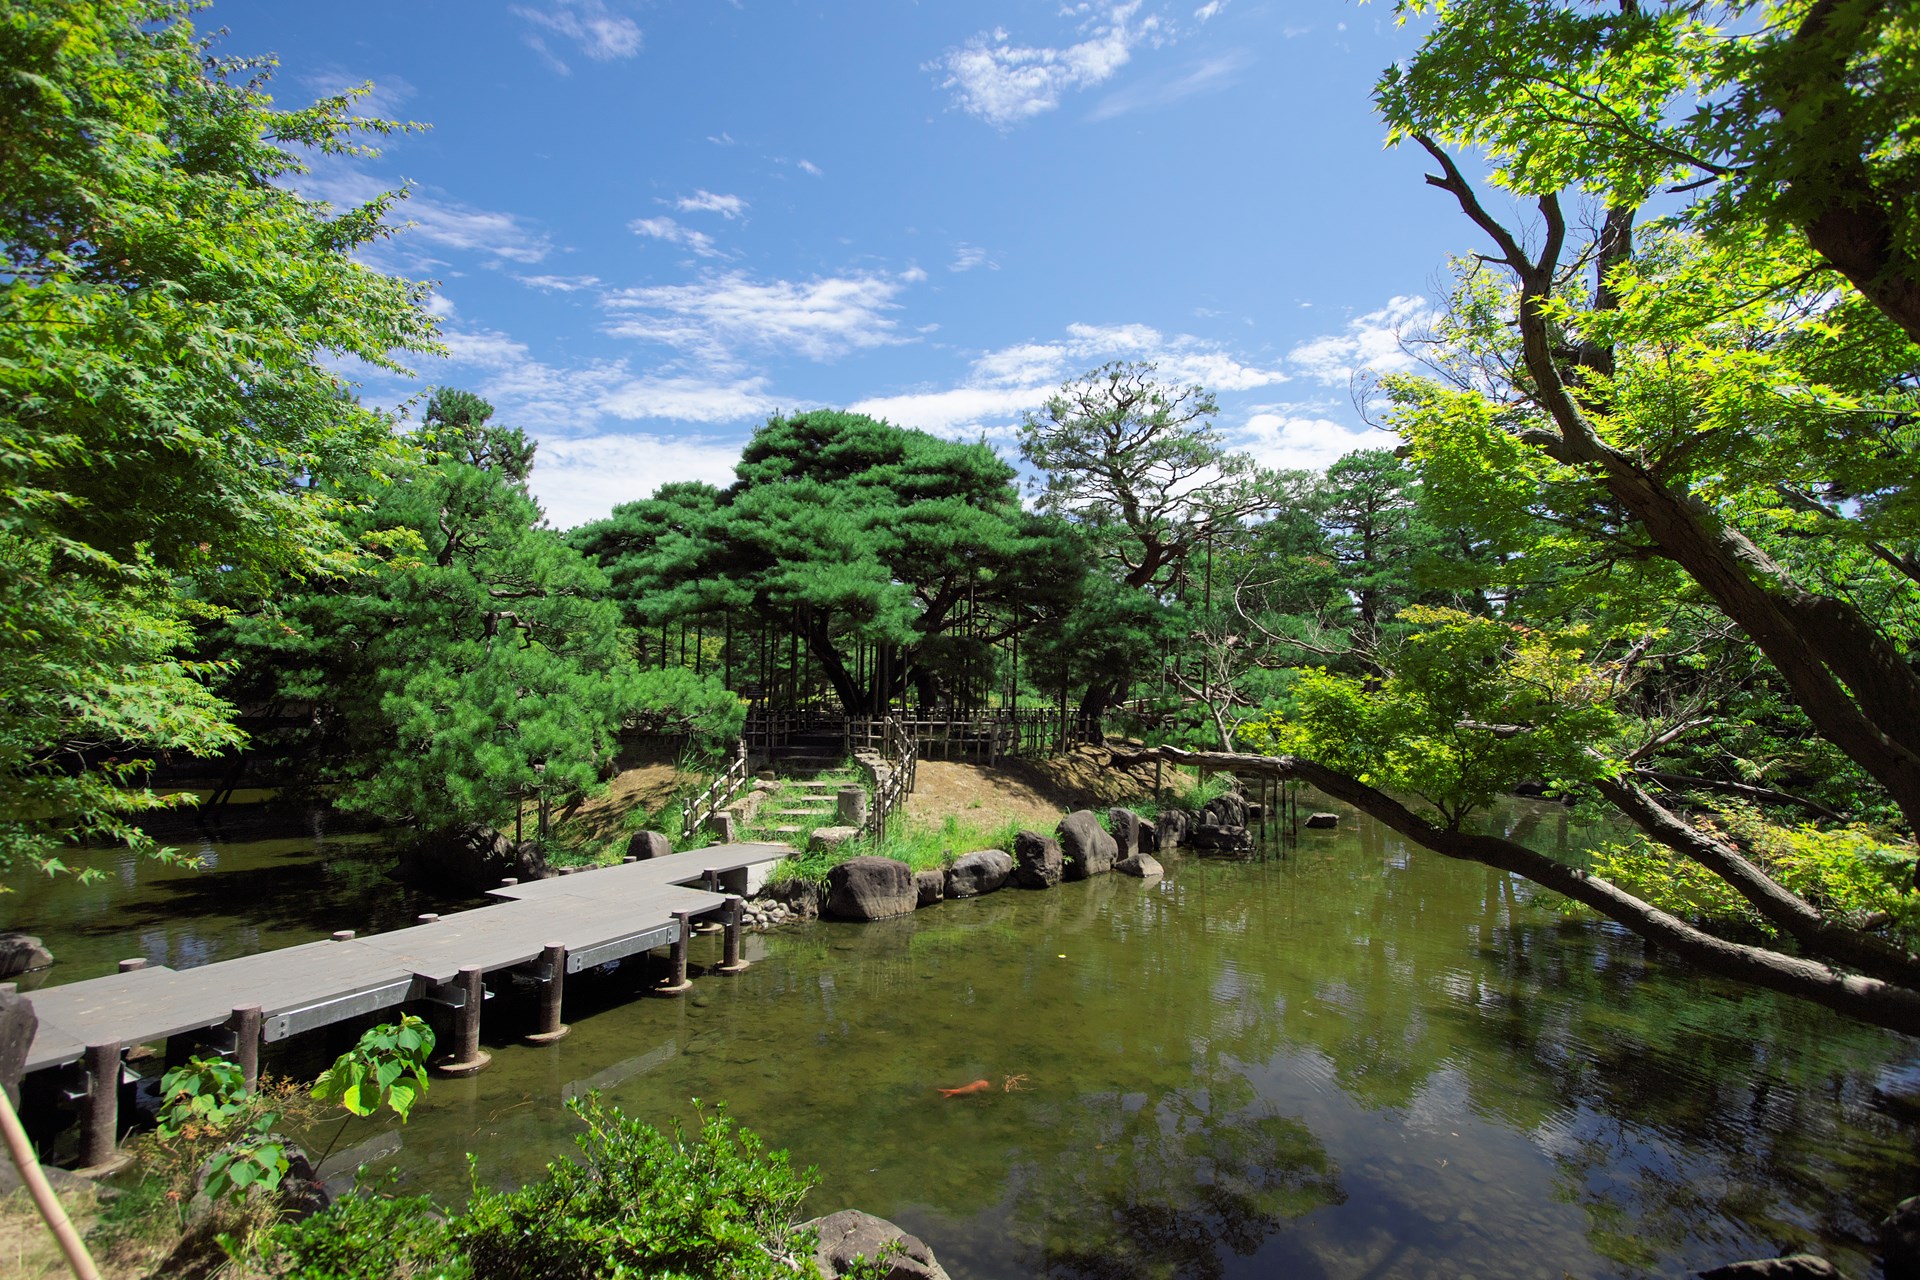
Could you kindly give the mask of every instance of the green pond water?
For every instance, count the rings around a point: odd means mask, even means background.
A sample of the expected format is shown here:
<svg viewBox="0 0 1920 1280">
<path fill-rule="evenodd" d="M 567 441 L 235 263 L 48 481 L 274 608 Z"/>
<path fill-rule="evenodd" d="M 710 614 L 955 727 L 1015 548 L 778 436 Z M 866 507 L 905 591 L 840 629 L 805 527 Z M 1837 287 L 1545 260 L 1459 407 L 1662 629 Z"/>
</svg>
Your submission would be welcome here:
<svg viewBox="0 0 1920 1280">
<path fill-rule="evenodd" d="M 820 1173 L 810 1210 L 862 1207 L 924 1236 L 954 1277 L 1428 1277 L 1677 1275 L 1726 1261 L 1809 1247 L 1858 1277 L 1873 1274 L 1873 1222 L 1920 1185 L 1920 1044 L 1649 957 L 1634 938 L 1589 918 L 1569 920 L 1522 881 L 1422 852 L 1348 813 L 1341 828 L 1244 864 L 1171 855 L 1157 883 L 1110 876 L 1041 893 L 1011 890 L 874 925 L 815 923 L 748 938 L 752 969 L 733 978 L 700 972 L 689 998 L 634 998 L 649 977 L 640 963 L 569 980 L 567 1040 L 536 1050 L 511 1041 L 525 1001 L 504 981 L 488 1010 L 493 1066 L 473 1080 L 436 1082 L 405 1128 L 356 1121 L 336 1140 L 408 1188 L 460 1201 L 472 1152 L 484 1182 L 511 1185 L 573 1149 L 564 1099 L 590 1089 L 659 1125 L 723 1098 L 733 1116 Z M 405 897 L 378 873 L 378 837 L 212 841 L 216 864 L 195 878 L 125 865 L 103 890 L 35 889 L 5 902 L 8 914 L 55 946 L 60 980 L 90 976 L 135 953 L 178 966 L 311 939 L 333 928 L 397 927 L 435 904 Z M 1580 841 L 1556 807 L 1516 805 L 1498 819 L 1510 833 L 1548 851 Z M 269 1067 L 316 1072 L 338 1045 L 318 1037 Z M 695 971 L 718 961 L 718 939 L 696 939 Z M 979 1079 L 992 1088 L 950 1100 L 936 1091 Z"/>
</svg>

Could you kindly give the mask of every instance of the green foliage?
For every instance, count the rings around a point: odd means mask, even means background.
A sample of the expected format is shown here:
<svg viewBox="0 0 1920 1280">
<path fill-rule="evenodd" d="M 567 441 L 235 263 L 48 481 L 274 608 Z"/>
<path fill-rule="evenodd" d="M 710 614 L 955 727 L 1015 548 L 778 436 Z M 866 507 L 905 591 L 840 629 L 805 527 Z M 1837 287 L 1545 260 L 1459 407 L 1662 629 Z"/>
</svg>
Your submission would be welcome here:
<svg viewBox="0 0 1920 1280">
<path fill-rule="evenodd" d="M 416 1100 L 428 1087 L 426 1067 L 435 1046 L 434 1032 L 421 1018 L 405 1013 L 398 1024 L 383 1024 L 367 1030 L 353 1048 L 342 1054 L 312 1087 L 311 1096 L 318 1100 L 336 1102 L 354 1115 L 367 1116 L 386 1105 L 405 1123 Z"/>
<path fill-rule="evenodd" d="M 1913 842 L 1856 824 L 1825 828 L 1812 824 L 1778 825 L 1753 806 L 1737 803 L 1720 805 L 1702 823 L 1731 837 L 1773 879 L 1835 917 L 1860 922 L 1876 917 L 1909 947 L 1920 939 L 1920 896 L 1912 892 L 1916 854 Z M 1607 845 L 1593 857 L 1595 872 L 1667 909 L 1693 916 L 1740 922 L 1764 933 L 1777 933 L 1736 892 L 1697 864 L 1643 838 Z"/>
<path fill-rule="evenodd" d="M 52 851 L 70 839 L 119 840 L 155 852 L 125 817 L 170 803 L 140 786 L 143 761 L 162 749 L 213 755 L 240 744 L 229 706 L 202 687 L 210 669 L 180 658 L 192 619 L 259 592 L 279 574 L 340 571 L 355 555 L 327 517 L 337 503 L 316 483 L 383 465 L 397 452 L 387 416 L 356 404 L 336 368 L 351 358 L 397 369 L 390 352 L 430 349 L 433 323 L 419 305 L 425 289 L 366 268 L 358 251 L 381 236 L 391 194 L 336 212 L 293 191 L 307 151 L 354 152 L 359 135 L 395 127 L 354 116 L 352 91 L 291 112 L 271 104 L 265 66 L 210 57 L 182 6 L 139 0 L 21 0 L 0 16 L 0 542 L 0 848 L 0 871 L 20 861 L 54 873 L 68 868 Z"/>
<path fill-rule="evenodd" d="M 1417 629 L 1391 650 L 1389 676 L 1374 689 L 1353 678 L 1321 671 L 1305 673 L 1295 687 L 1297 712 L 1243 725 L 1241 737 L 1257 750 L 1272 754 L 1299 754 L 1390 792 L 1411 794 L 1429 803 L 1451 829 L 1521 780 L 1543 780 L 1559 784 L 1597 777 L 1610 766 L 1592 749 L 1614 729 L 1614 714 L 1601 703 L 1605 683 L 1581 659 L 1579 635 L 1559 636 L 1445 609 L 1415 605 L 1400 616 Z"/>
<path fill-rule="evenodd" d="M 226 1059 L 194 1056 L 185 1063 L 166 1072 L 161 1079 L 162 1100 L 158 1113 L 158 1129 L 163 1137 L 173 1137 L 194 1126 L 213 1131 L 222 1130 L 246 1109 L 243 1072 L 238 1064 Z"/>
<path fill-rule="evenodd" d="M 734 1128 L 722 1107 L 700 1112 L 698 1134 L 690 1140 L 677 1123 L 666 1135 L 589 1096 L 567 1103 L 588 1130 L 579 1139 L 583 1160 L 552 1162 L 542 1180 L 503 1194 L 477 1187 L 466 1217 L 455 1223 L 454 1237 L 471 1259 L 472 1274 L 482 1280 L 543 1276 L 555 1280 L 609 1276 L 787 1278 L 812 1249 L 812 1239 L 792 1226 L 796 1211 L 812 1181 L 812 1173 L 795 1174 L 784 1152 L 768 1152 L 753 1132 Z"/>
<path fill-rule="evenodd" d="M 1233 789 L 1233 780 L 1230 776 L 1218 773 L 1198 774 L 1174 769 L 1167 778 L 1166 793 L 1171 807 L 1195 812 Z M 1146 814 L 1150 818 L 1158 815 Z"/>
<path fill-rule="evenodd" d="M 471 1273 L 465 1256 L 454 1247 L 448 1219 L 429 1196 L 389 1196 L 363 1191 L 339 1198 L 323 1212 L 301 1220 L 275 1225 L 264 1243 L 261 1267 L 276 1280 L 387 1280 L 402 1276 L 420 1280 L 465 1280 Z"/>
<path fill-rule="evenodd" d="M 270 1194 L 279 1187 L 290 1167 L 285 1140 L 267 1131 L 271 1117 L 263 1117 L 260 1130 L 225 1144 L 210 1158 L 207 1167 L 206 1195 L 215 1201 L 239 1198 L 254 1190 Z"/>
</svg>

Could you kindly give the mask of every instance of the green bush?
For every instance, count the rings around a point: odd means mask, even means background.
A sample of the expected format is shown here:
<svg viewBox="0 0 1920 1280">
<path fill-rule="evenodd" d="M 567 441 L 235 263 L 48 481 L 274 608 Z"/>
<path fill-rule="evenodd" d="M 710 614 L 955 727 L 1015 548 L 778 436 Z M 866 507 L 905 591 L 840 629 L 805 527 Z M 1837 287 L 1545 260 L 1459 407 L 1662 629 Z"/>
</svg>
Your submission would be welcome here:
<svg viewBox="0 0 1920 1280">
<path fill-rule="evenodd" d="M 323 1212 L 301 1221 L 278 1224 L 270 1231 L 260 1265 L 277 1280 L 387 1280 L 396 1276 L 417 1280 L 464 1280 L 472 1274 L 464 1255 L 454 1247 L 447 1218 L 429 1196 L 396 1197 L 363 1193 L 343 1197 Z"/>
<path fill-rule="evenodd" d="M 590 1096 L 567 1104 L 588 1129 L 579 1139 L 584 1161 L 554 1161 L 543 1180 L 503 1194 L 477 1187 L 466 1217 L 453 1224 L 453 1238 L 465 1251 L 477 1280 L 522 1280 L 529 1276 L 566 1280 L 614 1276 L 699 1277 L 786 1280 L 804 1267 L 815 1241 L 792 1225 L 799 1205 L 813 1181 L 812 1170 L 796 1175 L 785 1152 L 767 1152 L 755 1134 L 734 1127 L 721 1106 L 699 1116 L 699 1133 L 690 1141 L 676 1122 L 669 1136 Z"/>
</svg>

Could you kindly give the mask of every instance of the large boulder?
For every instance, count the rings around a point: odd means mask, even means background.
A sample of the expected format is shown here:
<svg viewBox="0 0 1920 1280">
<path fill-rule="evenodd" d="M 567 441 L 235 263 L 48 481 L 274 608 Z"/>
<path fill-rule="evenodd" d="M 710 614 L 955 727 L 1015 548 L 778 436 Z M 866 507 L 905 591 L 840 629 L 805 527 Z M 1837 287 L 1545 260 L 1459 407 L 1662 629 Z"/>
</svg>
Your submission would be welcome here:
<svg viewBox="0 0 1920 1280">
<path fill-rule="evenodd" d="M 1048 889 L 1061 882 L 1064 872 L 1064 860 L 1061 846 L 1053 839 L 1032 831 L 1021 831 L 1016 834 L 1014 853 L 1015 867 L 1012 880 L 1020 887 L 1034 889 Z"/>
<path fill-rule="evenodd" d="M 1151 854 L 1137 853 L 1114 863 L 1114 872 L 1145 878 L 1164 875 L 1164 867 Z"/>
<path fill-rule="evenodd" d="M 1208 802 L 1199 812 L 1199 826 L 1204 827 L 1237 827 L 1244 828 L 1248 825 L 1249 805 L 1244 795 L 1230 791 Z"/>
<path fill-rule="evenodd" d="M 1133 810 L 1123 807 L 1114 807 L 1109 812 L 1108 828 L 1116 845 L 1116 860 L 1131 857 L 1142 849 L 1142 820 Z"/>
<path fill-rule="evenodd" d="M 944 895 L 945 873 L 941 868 L 933 868 L 915 873 L 916 897 L 916 909 L 925 908 L 941 902 Z"/>
<path fill-rule="evenodd" d="M 1064 879 L 1081 880 L 1110 871 L 1117 854 L 1116 842 L 1101 826 L 1096 815 L 1091 810 L 1079 810 L 1061 819 L 1057 832 L 1064 861 Z"/>
<path fill-rule="evenodd" d="M 1339 825 L 1339 814 L 1331 812 L 1313 812 L 1304 820 L 1303 825 L 1310 829 L 1336 829 Z"/>
<path fill-rule="evenodd" d="M 1156 823 L 1158 834 L 1158 852 L 1176 849 L 1186 843 L 1188 834 L 1193 825 L 1190 815 L 1183 809 L 1161 811 Z"/>
<path fill-rule="evenodd" d="M 801 1225 L 815 1229 L 819 1242 L 812 1261 L 824 1277 L 834 1280 L 852 1270 L 858 1258 L 877 1263 L 884 1255 L 887 1261 L 886 1280 L 948 1280 L 948 1275 L 926 1243 L 890 1222 L 859 1210 L 844 1210 Z"/>
<path fill-rule="evenodd" d="M 1145 853 L 1158 852 L 1160 848 L 1160 833 L 1157 823 L 1144 818 L 1139 818 L 1138 851 Z"/>
<path fill-rule="evenodd" d="M 1880 1241 L 1885 1280 L 1920 1280 L 1920 1195 L 1902 1201 L 1880 1225 Z"/>
<path fill-rule="evenodd" d="M 29 998 L 13 993 L 0 993 L 0 1086 L 17 1109 L 19 1102 L 19 1088 L 24 1072 L 26 1057 L 37 1030 L 37 1016 Z"/>
<path fill-rule="evenodd" d="M 662 833 L 650 831 L 642 831 L 633 835 L 628 842 L 626 856 L 640 860 L 650 860 L 671 855 L 673 851 L 671 841 Z"/>
<path fill-rule="evenodd" d="M 39 937 L 19 932 L 0 932 L 0 980 L 9 979 L 26 972 L 53 964 L 53 956 Z"/>
<path fill-rule="evenodd" d="M 966 854 L 956 860 L 945 872 L 945 897 L 950 898 L 969 898 L 996 891 L 1003 887 L 1014 872 L 1014 858 L 1001 850 L 981 850 Z"/>
<path fill-rule="evenodd" d="M 399 874 L 404 881 L 424 888 L 479 894 L 498 886 L 505 878 L 516 878 L 524 883 L 547 876 L 547 863 L 532 841 L 516 845 L 508 836 L 489 827 L 475 825 L 424 834 L 401 854 Z"/>
<path fill-rule="evenodd" d="M 1242 853 L 1250 851 L 1253 846 L 1251 834 L 1244 826 L 1231 826 L 1209 825 L 1196 828 L 1187 834 L 1187 842 L 1190 846 L 1203 852 Z"/>
<path fill-rule="evenodd" d="M 909 914 L 918 908 L 918 889 L 913 871 L 902 861 L 865 854 L 831 868 L 828 874 L 828 888 L 823 914 L 842 920 L 871 921 Z"/>
</svg>

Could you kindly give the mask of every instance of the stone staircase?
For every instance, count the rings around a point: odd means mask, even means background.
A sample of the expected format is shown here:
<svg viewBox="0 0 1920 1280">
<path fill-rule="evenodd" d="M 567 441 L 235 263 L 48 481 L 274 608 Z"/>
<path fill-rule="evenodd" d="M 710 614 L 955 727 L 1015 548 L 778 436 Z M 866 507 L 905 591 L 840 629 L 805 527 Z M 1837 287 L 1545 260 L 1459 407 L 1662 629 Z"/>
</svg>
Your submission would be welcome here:
<svg viewBox="0 0 1920 1280">
<path fill-rule="evenodd" d="M 853 771 L 837 769 L 840 762 L 835 760 L 833 774 L 825 777 L 783 778 L 781 788 L 763 802 L 745 838 L 789 843 L 803 850 L 812 831 L 818 827 L 834 825 L 838 821 L 836 799 L 839 788 L 858 781 Z"/>
</svg>

